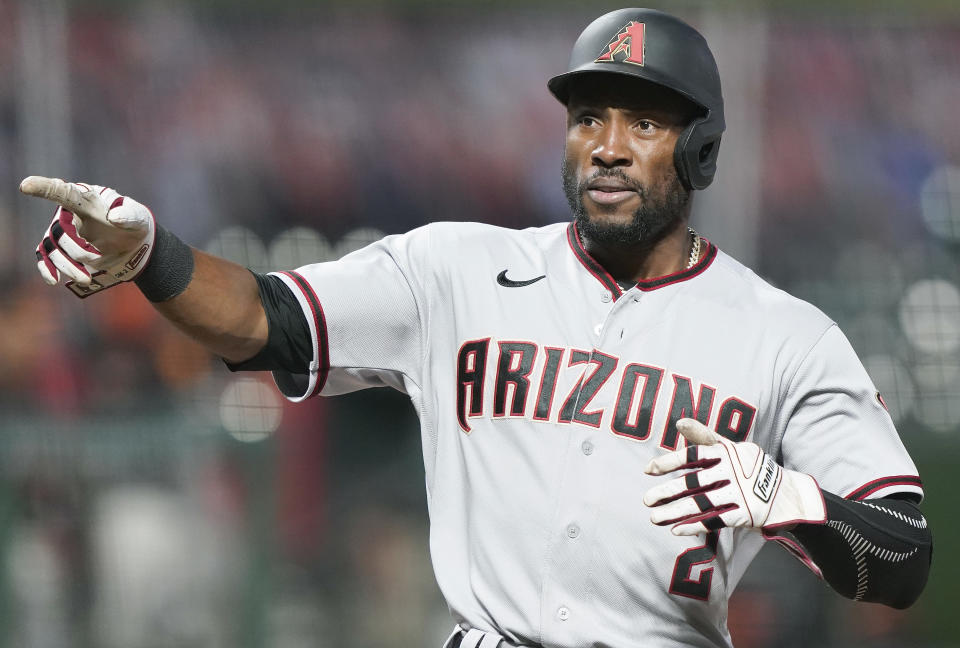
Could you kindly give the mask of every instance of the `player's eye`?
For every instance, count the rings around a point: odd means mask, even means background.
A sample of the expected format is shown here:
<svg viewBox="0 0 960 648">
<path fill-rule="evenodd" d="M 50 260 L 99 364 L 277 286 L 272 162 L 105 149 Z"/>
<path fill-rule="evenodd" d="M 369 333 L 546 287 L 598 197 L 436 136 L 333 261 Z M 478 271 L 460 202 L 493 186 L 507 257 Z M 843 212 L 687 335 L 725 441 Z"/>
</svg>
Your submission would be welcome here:
<svg viewBox="0 0 960 648">
<path fill-rule="evenodd" d="M 599 123 L 594 116 L 588 114 L 584 114 L 577 117 L 577 123 L 582 126 L 591 127 L 595 126 Z"/>
<path fill-rule="evenodd" d="M 654 123 L 648 120 L 639 120 L 637 123 L 637 129 L 642 132 L 647 133 L 652 132 L 655 128 Z"/>
</svg>

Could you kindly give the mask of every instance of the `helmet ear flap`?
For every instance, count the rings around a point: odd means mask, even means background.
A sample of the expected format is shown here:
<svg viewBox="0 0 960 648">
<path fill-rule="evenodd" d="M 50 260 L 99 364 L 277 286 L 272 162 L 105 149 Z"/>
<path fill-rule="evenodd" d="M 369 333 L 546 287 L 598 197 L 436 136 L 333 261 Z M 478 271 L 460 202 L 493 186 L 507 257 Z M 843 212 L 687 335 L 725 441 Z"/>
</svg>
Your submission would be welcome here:
<svg viewBox="0 0 960 648">
<path fill-rule="evenodd" d="M 718 126 L 707 114 L 692 120 L 680 135 L 675 145 L 674 156 L 675 165 L 680 181 L 687 190 L 701 190 L 710 185 L 715 174 L 721 136 L 724 127 L 722 123 Z"/>
</svg>

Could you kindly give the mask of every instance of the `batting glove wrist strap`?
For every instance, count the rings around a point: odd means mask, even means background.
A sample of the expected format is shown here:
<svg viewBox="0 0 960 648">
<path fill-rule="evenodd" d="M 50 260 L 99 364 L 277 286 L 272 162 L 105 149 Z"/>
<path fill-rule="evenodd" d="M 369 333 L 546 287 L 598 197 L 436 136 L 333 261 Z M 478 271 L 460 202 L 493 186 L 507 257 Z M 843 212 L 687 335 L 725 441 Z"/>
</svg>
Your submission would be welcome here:
<svg viewBox="0 0 960 648">
<path fill-rule="evenodd" d="M 762 529 L 775 529 L 801 523 L 823 523 L 827 520 L 823 495 L 816 481 L 811 475 L 785 469 L 775 463 L 769 455 L 764 455 L 765 459 L 777 467 L 782 474 L 780 484 L 770 503 L 769 515 L 762 525 Z"/>
<path fill-rule="evenodd" d="M 183 292 L 192 279 L 194 267 L 194 259 L 192 249 L 176 236 L 161 226 L 157 226 L 154 249 L 149 263 L 134 282 L 150 302 L 163 302 L 175 297 Z"/>
<path fill-rule="evenodd" d="M 59 205 L 51 223 L 36 249 L 37 267 L 46 284 L 55 285 L 64 277 L 66 287 L 79 297 L 86 297 L 124 281 L 131 281 L 141 273 L 149 261 L 155 238 L 155 220 L 149 209 L 140 203 L 109 188 L 31 175 L 21 183 L 21 191 L 26 194 L 52 200 Z"/>
<path fill-rule="evenodd" d="M 770 530 L 799 523 L 823 523 L 827 518 L 822 494 L 814 478 L 809 475 L 785 469 L 755 444 L 748 442 L 735 443 L 719 435 L 693 419 L 682 419 L 676 426 L 690 445 L 686 448 L 653 459 L 645 471 L 652 476 L 687 470 L 681 476 L 652 488 L 644 495 L 643 503 L 652 508 L 651 520 L 654 524 L 671 527 L 674 535 L 691 535 L 713 531 L 726 527 L 745 527 Z"/>
</svg>

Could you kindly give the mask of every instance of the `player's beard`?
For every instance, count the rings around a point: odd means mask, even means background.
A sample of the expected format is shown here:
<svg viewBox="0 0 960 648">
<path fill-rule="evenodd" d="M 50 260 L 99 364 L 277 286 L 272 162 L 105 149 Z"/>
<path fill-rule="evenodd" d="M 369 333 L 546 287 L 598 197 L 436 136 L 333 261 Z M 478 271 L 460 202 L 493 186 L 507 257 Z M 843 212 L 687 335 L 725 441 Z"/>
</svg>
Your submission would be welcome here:
<svg viewBox="0 0 960 648">
<path fill-rule="evenodd" d="M 639 244 L 650 247 L 673 230 L 688 213 L 690 198 L 690 192 L 683 187 L 675 169 L 671 166 L 668 172 L 661 176 L 654 187 L 645 186 L 629 177 L 622 169 L 616 168 L 599 170 L 589 178 L 578 183 L 573 170 L 564 158 L 562 166 L 563 189 L 581 236 L 592 241 L 609 246 L 635 246 Z M 640 194 L 641 205 L 634 211 L 632 220 L 627 223 L 599 222 L 590 218 L 584 204 L 584 195 L 590 182 L 598 178 L 615 178 Z M 595 209 L 612 212 L 617 207 L 597 205 Z"/>
</svg>

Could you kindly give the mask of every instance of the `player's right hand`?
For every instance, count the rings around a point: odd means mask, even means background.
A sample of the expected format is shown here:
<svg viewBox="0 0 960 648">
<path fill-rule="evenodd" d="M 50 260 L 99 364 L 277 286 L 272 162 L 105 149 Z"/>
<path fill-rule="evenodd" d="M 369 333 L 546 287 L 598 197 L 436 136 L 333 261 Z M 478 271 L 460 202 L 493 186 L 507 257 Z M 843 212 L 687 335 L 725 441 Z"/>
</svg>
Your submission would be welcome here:
<svg viewBox="0 0 960 648">
<path fill-rule="evenodd" d="M 31 175 L 21 182 L 20 189 L 24 194 L 50 200 L 59 205 L 54 218 L 36 249 L 38 270 L 46 283 L 55 286 L 63 276 L 67 288 L 80 297 L 85 297 L 122 282 L 135 279 L 148 263 L 155 239 L 155 220 L 149 209 L 140 203 L 109 188 Z"/>
</svg>

